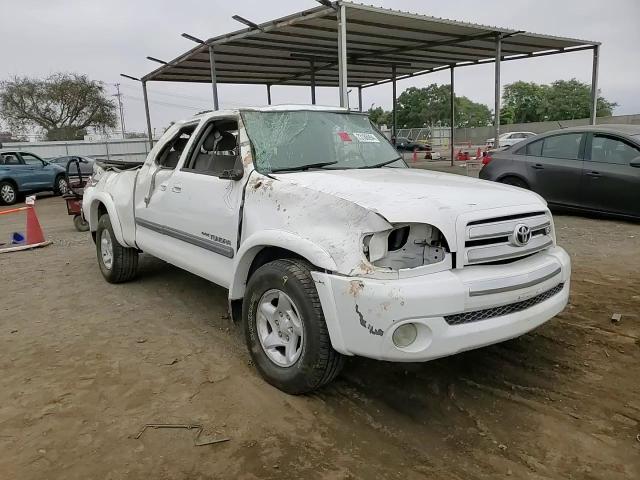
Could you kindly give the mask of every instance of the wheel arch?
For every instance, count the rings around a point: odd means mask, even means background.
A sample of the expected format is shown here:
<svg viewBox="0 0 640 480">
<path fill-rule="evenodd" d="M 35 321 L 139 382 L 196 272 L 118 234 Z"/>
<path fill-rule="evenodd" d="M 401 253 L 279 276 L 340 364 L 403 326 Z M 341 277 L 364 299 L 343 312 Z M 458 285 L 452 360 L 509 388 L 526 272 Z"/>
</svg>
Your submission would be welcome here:
<svg viewBox="0 0 640 480">
<path fill-rule="evenodd" d="M 234 274 L 229 289 L 229 298 L 231 302 L 243 298 L 247 282 L 251 274 L 260 266 L 271 261 L 282 258 L 298 258 L 306 260 L 319 270 L 335 271 L 338 267 L 330 254 L 323 248 L 312 242 L 289 232 L 279 231 L 263 231 L 253 235 L 243 243 L 236 255 L 236 259 L 234 263 Z"/>
<path fill-rule="evenodd" d="M 501 183 L 505 179 L 510 177 L 515 178 L 521 181 L 530 189 L 531 185 L 529 181 L 522 175 L 518 173 L 509 172 L 507 173 L 501 174 L 501 175 L 497 177 L 495 181 Z"/>
<path fill-rule="evenodd" d="M 97 230 L 99 218 L 106 212 L 110 218 L 112 228 L 118 242 L 122 245 L 128 246 L 124 239 L 121 225 L 114 206 L 113 204 L 105 194 L 97 194 L 91 201 L 88 221 L 90 226 L 90 230 L 93 234 Z"/>
</svg>

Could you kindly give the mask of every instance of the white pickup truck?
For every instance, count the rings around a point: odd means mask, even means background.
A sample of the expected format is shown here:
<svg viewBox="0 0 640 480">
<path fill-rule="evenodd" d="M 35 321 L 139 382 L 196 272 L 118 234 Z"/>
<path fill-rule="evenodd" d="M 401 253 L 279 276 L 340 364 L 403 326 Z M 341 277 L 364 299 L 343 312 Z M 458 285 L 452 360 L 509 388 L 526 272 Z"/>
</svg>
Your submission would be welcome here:
<svg viewBox="0 0 640 480">
<path fill-rule="evenodd" d="M 263 378 L 283 391 L 296 394 L 308 392 L 332 380 L 339 372 L 345 356 L 355 355 L 397 362 L 425 361 L 517 337 L 547 321 L 566 307 L 570 286 L 570 258 L 556 243 L 552 216 L 540 196 L 522 189 L 460 176 L 408 168 L 388 140 L 374 127 L 365 115 L 336 108 L 301 106 L 278 106 L 206 113 L 173 125 L 154 147 L 143 164 L 131 169 L 97 165 L 83 201 L 83 212 L 95 240 L 100 270 L 108 282 L 123 282 L 135 277 L 139 252 L 153 255 L 228 289 L 232 319 L 242 321 L 250 354 Z"/>
</svg>

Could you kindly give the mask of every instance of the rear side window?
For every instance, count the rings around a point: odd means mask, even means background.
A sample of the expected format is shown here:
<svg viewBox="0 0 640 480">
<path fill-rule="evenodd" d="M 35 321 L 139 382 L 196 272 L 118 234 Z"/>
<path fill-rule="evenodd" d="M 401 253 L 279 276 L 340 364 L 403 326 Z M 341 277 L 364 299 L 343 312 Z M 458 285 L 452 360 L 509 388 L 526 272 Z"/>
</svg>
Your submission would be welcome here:
<svg viewBox="0 0 640 480">
<path fill-rule="evenodd" d="M 571 133 L 558 135 L 545 138 L 544 141 L 542 151 L 542 156 L 546 157 L 566 159 L 578 159 L 579 155 L 580 145 L 583 134 L 579 133 Z"/>
<path fill-rule="evenodd" d="M 597 134 L 593 136 L 591 151 L 591 161 L 595 162 L 604 163 L 624 165 L 628 165 L 632 159 L 640 156 L 640 150 L 637 148 L 619 139 L 603 135 Z"/>
<path fill-rule="evenodd" d="M 0 154 L 0 163 L 4 164 L 5 165 L 20 165 L 21 163 L 16 154 L 10 153 L 2 153 L 4 154 Z"/>
<path fill-rule="evenodd" d="M 539 141 L 532 142 L 526 145 L 526 153 L 527 155 L 536 156 L 541 156 L 542 154 L 543 140 L 537 140 Z"/>
</svg>

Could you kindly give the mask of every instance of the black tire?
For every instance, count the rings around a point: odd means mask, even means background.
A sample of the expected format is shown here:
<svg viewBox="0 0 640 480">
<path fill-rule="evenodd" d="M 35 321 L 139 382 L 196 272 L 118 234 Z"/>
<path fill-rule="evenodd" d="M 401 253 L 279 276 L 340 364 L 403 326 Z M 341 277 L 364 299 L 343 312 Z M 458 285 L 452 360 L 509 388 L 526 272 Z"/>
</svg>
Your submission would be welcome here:
<svg viewBox="0 0 640 480">
<path fill-rule="evenodd" d="M 505 184 L 525 189 L 529 189 L 529 187 L 527 183 L 523 180 L 517 177 L 513 176 L 506 176 L 499 180 L 499 182 Z"/>
<path fill-rule="evenodd" d="M 19 194 L 18 190 L 15 185 L 11 182 L 7 181 L 0 181 L 0 204 L 9 205 L 16 204 L 19 198 Z"/>
<path fill-rule="evenodd" d="M 111 283 L 120 283 L 128 281 L 134 278 L 137 272 L 138 258 L 138 253 L 137 249 L 125 247 L 119 244 L 114 234 L 108 213 L 100 217 L 96 233 L 96 248 L 99 266 L 102 274 L 107 281 Z M 103 255 L 103 235 L 108 236 L 112 250 L 110 267 L 105 264 L 105 259 Z"/>
<path fill-rule="evenodd" d="M 311 392 L 332 381 L 340 372 L 344 363 L 344 357 L 333 349 L 315 285 L 310 273 L 311 266 L 307 261 L 291 259 L 279 259 L 266 264 L 257 269 L 249 280 L 243 303 L 243 319 L 246 343 L 253 361 L 262 377 L 270 384 L 287 393 L 296 395 Z M 290 297 L 298 311 L 304 333 L 304 339 L 300 356 L 291 366 L 283 367 L 278 365 L 268 357 L 259 340 L 256 322 L 258 303 L 264 293 L 273 289 L 280 290 Z"/>
<path fill-rule="evenodd" d="M 73 222 L 75 227 L 77 231 L 82 232 L 88 232 L 90 227 L 89 224 L 86 220 L 85 221 L 81 215 L 75 215 L 73 219 Z"/>
<path fill-rule="evenodd" d="M 65 177 L 65 175 L 61 174 L 55 178 L 54 188 L 53 192 L 57 195 L 62 195 L 68 191 L 68 186 L 67 181 Z M 63 185 L 64 183 L 64 187 L 63 189 Z"/>
</svg>

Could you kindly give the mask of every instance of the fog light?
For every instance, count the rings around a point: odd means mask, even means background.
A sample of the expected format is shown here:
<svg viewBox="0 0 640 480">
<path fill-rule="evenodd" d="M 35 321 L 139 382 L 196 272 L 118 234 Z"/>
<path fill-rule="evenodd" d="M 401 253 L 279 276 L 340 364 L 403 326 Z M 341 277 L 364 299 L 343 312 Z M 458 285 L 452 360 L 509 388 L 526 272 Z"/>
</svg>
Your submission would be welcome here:
<svg viewBox="0 0 640 480">
<path fill-rule="evenodd" d="M 398 347 L 402 348 L 407 347 L 415 341 L 417 337 L 417 329 L 414 323 L 408 323 L 398 327 L 393 333 L 392 338 L 394 344 Z"/>
</svg>

